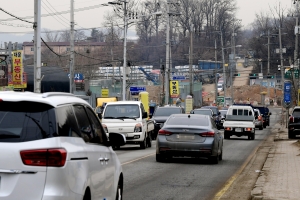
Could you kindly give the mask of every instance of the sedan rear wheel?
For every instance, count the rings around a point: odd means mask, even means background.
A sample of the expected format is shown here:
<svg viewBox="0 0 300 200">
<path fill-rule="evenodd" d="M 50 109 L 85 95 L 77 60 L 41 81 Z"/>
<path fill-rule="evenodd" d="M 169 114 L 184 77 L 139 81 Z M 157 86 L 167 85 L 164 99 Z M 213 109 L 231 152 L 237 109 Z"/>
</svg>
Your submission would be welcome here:
<svg viewBox="0 0 300 200">
<path fill-rule="evenodd" d="M 221 149 L 221 152 L 219 156 L 219 157 L 220 162 L 222 160 L 223 152 L 223 146 Z"/>
<path fill-rule="evenodd" d="M 156 154 L 156 161 L 159 162 L 164 162 L 166 158 L 164 155 L 160 154 Z"/>
<path fill-rule="evenodd" d="M 264 128 L 262 124 L 259 128 L 259 130 L 264 130 L 262 129 Z"/>
<path fill-rule="evenodd" d="M 219 156 L 218 155 L 216 156 L 211 156 L 209 159 L 212 164 L 218 164 L 219 160 Z"/>
<path fill-rule="evenodd" d="M 224 139 L 230 139 L 229 133 L 226 131 L 224 131 Z"/>
</svg>

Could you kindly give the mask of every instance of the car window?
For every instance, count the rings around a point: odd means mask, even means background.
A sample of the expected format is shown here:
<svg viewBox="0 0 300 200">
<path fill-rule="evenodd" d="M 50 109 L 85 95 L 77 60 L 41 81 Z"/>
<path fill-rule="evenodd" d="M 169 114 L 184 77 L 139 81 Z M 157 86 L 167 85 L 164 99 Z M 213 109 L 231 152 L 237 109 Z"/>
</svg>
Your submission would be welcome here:
<svg viewBox="0 0 300 200">
<path fill-rule="evenodd" d="M 82 137 L 80 132 L 78 129 L 78 125 L 74 114 L 72 106 L 64 106 L 56 108 L 56 112 L 58 129 L 58 134 L 61 136 Z"/>
<path fill-rule="evenodd" d="M 86 108 L 87 114 L 88 115 L 90 120 L 91 120 L 92 128 L 95 134 L 95 142 L 102 144 L 106 141 L 107 141 L 107 138 L 101 125 L 100 122 L 93 112 L 93 111 L 88 108 Z"/>
<path fill-rule="evenodd" d="M 91 125 L 88 117 L 86 112 L 84 108 L 84 106 L 79 105 L 75 105 L 74 108 L 75 116 L 76 116 L 79 127 L 80 132 L 82 137 L 85 142 L 90 143 L 98 143 L 98 137 L 97 139 L 94 133 L 92 125 Z"/>
<path fill-rule="evenodd" d="M 294 110 L 292 115 L 295 117 L 300 117 L 300 109 L 296 109 Z"/>
<path fill-rule="evenodd" d="M 209 126 L 208 118 L 194 118 L 190 117 L 192 118 L 184 117 L 170 117 L 166 122 L 165 124 L 168 125 L 180 125 L 180 124 L 196 126 Z"/>
<path fill-rule="evenodd" d="M 174 108 L 157 108 L 153 116 L 170 116 L 172 114 L 178 114 L 183 112 L 180 110 L 181 108 L 176 107 Z"/>
<path fill-rule="evenodd" d="M 34 102 L 3 102 L 3 100 L 0 104 L 0 142 L 24 142 L 31 141 L 58 136 L 56 126 L 55 112 L 53 107 L 47 104 L 40 103 Z"/>
<path fill-rule="evenodd" d="M 212 116 L 212 111 L 208 110 L 194 110 L 194 114 L 200 114 Z"/>
<path fill-rule="evenodd" d="M 107 105 L 104 112 L 104 118 L 110 118 L 127 117 L 134 117 L 138 118 L 140 117 L 140 113 L 139 106 L 136 104 L 115 104 L 111 105 Z"/>
</svg>

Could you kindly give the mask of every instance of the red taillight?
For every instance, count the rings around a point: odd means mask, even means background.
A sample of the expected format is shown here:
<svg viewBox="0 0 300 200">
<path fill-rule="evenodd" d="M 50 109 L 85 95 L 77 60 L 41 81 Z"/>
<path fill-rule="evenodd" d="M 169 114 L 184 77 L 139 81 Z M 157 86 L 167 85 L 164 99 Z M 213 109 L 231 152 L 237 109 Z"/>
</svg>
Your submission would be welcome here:
<svg viewBox="0 0 300 200">
<path fill-rule="evenodd" d="M 289 121 L 293 123 L 294 121 L 294 117 L 292 116 L 290 116 Z"/>
<path fill-rule="evenodd" d="M 162 129 L 160 129 L 158 133 L 160 135 L 172 135 L 172 132 L 167 131 Z"/>
<path fill-rule="evenodd" d="M 215 133 L 213 132 L 206 132 L 198 134 L 203 137 L 214 137 Z"/>
<path fill-rule="evenodd" d="M 45 166 L 60 167 L 64 166 L 66 161 L 67 153 L 65 149 L 38 149 L 36 150 L 25 150 L 20 152 L 21 157 L 23 162 L 25 165 L 36 166 Z"/>
</svg>

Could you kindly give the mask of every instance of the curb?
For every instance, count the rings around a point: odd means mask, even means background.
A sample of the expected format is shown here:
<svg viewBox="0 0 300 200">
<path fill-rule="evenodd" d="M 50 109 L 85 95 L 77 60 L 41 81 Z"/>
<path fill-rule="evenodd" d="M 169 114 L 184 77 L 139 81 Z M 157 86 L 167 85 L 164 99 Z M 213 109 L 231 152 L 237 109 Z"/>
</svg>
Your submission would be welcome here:
<svg viewBox="0 0 300 200">
<path fill-rule="evenodd" d="M 269 148 L 268 155 L 262 169 L 259 173 L 259 176 L 256 182 L 254 187 L 251 192 L 251 200 L 263 200 L 264 198 L 263 193 L 263 189 L 266 179 L 265 171 L 268 171 L 270 168 L 272 164 L 273 159 L 275 152 L 275 142 L 281 140 L 283 140 L 284 139 L 280 137 L 280 134 L 285 133 L 283 125 L 279 124 L 281 123 L 277 123 L 273 126 L 275 127 L 271 129 L 271 133 L 270 136 L 271 138 L 273 134 L 275 134 L 272 145 Z"/>
</svg>

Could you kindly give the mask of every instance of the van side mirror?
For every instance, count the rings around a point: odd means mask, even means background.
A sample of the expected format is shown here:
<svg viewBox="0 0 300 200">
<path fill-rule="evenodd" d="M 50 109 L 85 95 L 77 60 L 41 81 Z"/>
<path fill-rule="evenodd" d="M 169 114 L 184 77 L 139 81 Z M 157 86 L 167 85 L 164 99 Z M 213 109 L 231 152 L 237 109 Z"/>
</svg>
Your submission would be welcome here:
<svg viewBox="0 0 300 200">
<path fill-rule="evenodd" d="M 148 116 L 147 112 L 143 112 L 142 117 L 143 118 L 148 118 Z"/>
</svg>

